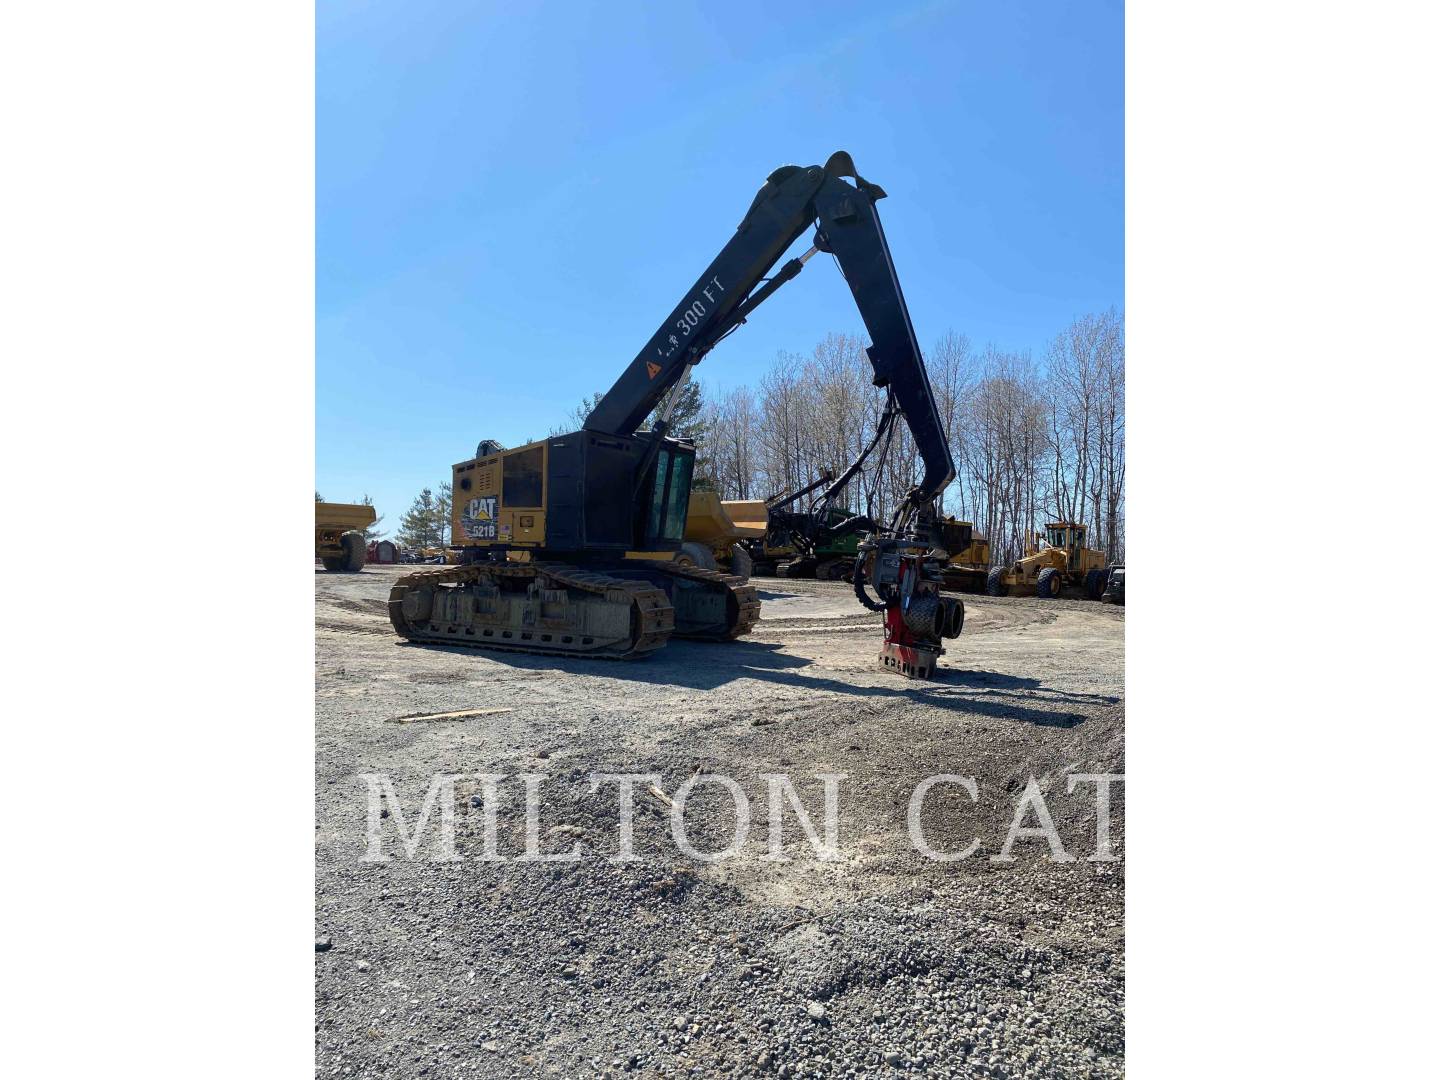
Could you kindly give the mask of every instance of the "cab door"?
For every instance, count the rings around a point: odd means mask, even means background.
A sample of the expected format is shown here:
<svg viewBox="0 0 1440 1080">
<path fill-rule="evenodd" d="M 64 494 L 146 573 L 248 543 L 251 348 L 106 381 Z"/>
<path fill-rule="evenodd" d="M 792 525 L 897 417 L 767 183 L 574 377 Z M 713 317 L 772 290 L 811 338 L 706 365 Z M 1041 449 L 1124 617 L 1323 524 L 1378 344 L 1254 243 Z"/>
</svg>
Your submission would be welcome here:
<svg viewBox="0 0 1440 1080">
<path fill-rule="evenodd" d="M 642 537 L 645 549 L 677 548 L 684 537 L 691 488 L 694 456 L 689 448 L 668 446 L 661 449 L 656 457 L 649 504 L 646 510 Z"/>
</svg>

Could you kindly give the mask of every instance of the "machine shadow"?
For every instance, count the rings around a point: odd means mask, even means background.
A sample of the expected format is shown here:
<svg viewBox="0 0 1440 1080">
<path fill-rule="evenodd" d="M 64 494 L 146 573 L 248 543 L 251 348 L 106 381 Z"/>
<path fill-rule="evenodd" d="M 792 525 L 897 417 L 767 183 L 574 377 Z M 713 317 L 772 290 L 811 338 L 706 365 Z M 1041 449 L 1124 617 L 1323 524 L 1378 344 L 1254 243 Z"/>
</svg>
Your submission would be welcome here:
<svg viewBox="0 0 1440 1080">
<path fill-rule="evenodd" d="M 1042 703 L 1075 706 L 1103 706 L 1119 703 L 1116 696 L 1067 693 L 1043 686 L 1039 680 L 993 672 L 943 668 L 937 678 L 923 683 L 911 683 L 895 675 L 896 686 L 865 686 L 804 672 L 813 661 L 783 652 L 780 644 L 744 641 L 713 643 L 673 640 L 658 655 L 635 661 L 565 658 L 486 652 L 451 646 L 405 643 L 401 647 L 420 648 L 464 656 L 480 656 L 519 670 L 544 671 L 563 670 L 572 674 L 678 687 L 698 691 L 713 690 L 740 679 L 754 679 L 783 687 L 810 691 L 819 690 L 864 699 L 904 699 L 953 712 L 1051 727 L 1072 728 L 1090 718 L 1082 712 L 1040 707 Z"/>
</svg>

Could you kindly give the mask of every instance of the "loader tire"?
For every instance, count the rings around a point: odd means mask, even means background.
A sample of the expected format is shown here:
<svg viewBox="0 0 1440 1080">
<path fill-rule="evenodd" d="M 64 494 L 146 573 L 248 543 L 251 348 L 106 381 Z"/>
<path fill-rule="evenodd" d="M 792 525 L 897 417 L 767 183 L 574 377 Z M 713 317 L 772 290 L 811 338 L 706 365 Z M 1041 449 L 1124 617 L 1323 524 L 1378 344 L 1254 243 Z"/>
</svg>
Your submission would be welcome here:
<svg viewBox="0 0 1440 1080">
<path fill-rule="evenodd" d="M 986 595 L 997 597 L 1006 595 L 1009 590 L 1004 580 L 1006 570 L 1001 567 L 995 567 L 988 572 L 986 580 Z"/>
<path fill-rule="evenodd" d="M 342 555 L 335 557 L 322 557 L 321 560 L 326 570 L 331 572 L 340 571 L 343 567 L 345 563 L 345 559 Z"/>
<path fill-rule="evenodd" d="M 1091 569 L 1086 573 L 1084 589 L 1084 599 L 1093 601 L 1099 600 L 1108 585 L 1108 569 Z"/>
<path fill-rule="evenodd" d="M 739 544 L 735 544 L 732 548 L 731 566 L 729 572 L 733 576 L 740 578 L 742 582 L 748 582 L 753 572 L 753 560 L 748 550 Z"/>
<path fill-rule="evenodd" d="M 1036 580 L 1036 597 L 1044 599 L 1053 599 L 1059 596 L 1061 581 L 1060 571 L 1051 566 L 1040 571 Z"/>
<path fill-rule="evenodd" d="M 697 542 L 683 542 L 672 561 L 682 566 L 690 566 L 700 569 L 716 571 L 718 566 L 713 554 L 708 547 Z"/>
</svg>

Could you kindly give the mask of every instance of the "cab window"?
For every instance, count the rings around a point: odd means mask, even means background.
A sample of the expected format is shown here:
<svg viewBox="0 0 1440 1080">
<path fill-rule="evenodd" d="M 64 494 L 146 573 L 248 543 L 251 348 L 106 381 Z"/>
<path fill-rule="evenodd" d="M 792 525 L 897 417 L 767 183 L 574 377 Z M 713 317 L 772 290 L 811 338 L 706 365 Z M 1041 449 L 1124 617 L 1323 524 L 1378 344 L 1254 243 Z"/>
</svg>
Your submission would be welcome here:
<svg viewBox="0 0 1440 1080">
<path fill-rule="evenodd" d="M 669 450 L 662 449 L 657 456 L 654 475 L 654 484 L 648 512 L 648 520 L 645 532 L 647 542 L 660 536 L 665 507 L 665 489 L 670 469 L 671 454 Z"/>
<path fill-rule="evenodd" d="M 693 458 L 687 454 L 673 455 L 670 466 L 670 478 L 663 536 L 667 540 L 678 542 L 682 540 L 686 521 L 693 464 Z"/>
</svg>

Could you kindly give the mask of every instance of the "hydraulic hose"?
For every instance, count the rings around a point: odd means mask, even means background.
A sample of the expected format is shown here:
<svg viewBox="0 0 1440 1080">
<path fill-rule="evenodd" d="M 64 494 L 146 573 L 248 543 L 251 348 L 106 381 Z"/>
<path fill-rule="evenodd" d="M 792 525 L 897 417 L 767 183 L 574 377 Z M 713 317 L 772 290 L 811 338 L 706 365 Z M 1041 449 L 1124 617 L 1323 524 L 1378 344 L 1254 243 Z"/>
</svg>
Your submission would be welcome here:
<svg viewBox="0 0 1440 1080">
<path fill-rule="evenodd" d="M 864 607 L 871 611 L 878 612 L 885 612 L 888 606 L 885 602 L 871 600 L 865 590 L 864 581 L 864 569 L 865 561 L 863 557 L 857 560 L 853 575 L 853 584 L 855 597 Z"/>
<path fill-rule="evenodd" d="M 847 536 L 858 531 L 875 532 L 878 528 L 878 524 L 866 515 L 855 515 L 838 523 L 832 527 L 820 528 L 814 540 L 819 544 L 830 543 Z"/>
</svg>

